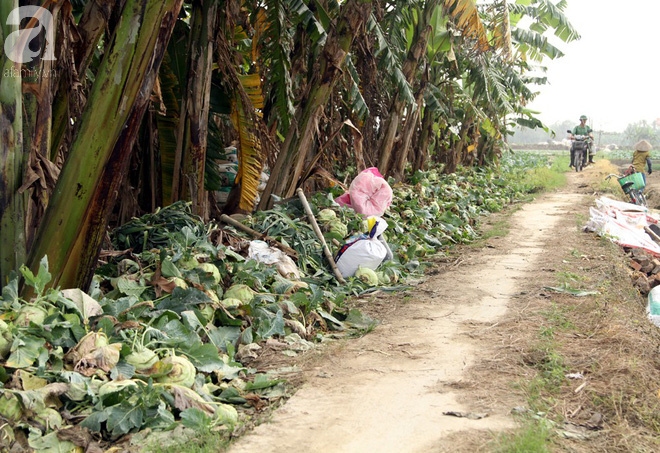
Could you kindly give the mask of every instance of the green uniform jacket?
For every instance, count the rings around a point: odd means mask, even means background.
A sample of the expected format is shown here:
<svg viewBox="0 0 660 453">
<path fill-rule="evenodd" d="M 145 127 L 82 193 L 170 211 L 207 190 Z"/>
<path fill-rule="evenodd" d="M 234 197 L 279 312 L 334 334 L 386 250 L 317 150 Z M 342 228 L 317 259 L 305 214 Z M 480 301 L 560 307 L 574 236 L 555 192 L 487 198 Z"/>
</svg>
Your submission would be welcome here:
<svg viewBox="0 0 660 453">
<path fill-rule="evenodd" d="M 580 125 L 573 127 L 572 134 L 575 135 L 588 135 L 592 133 L 592 129 L 588 126 L 582 127 Z"/>
</svg>

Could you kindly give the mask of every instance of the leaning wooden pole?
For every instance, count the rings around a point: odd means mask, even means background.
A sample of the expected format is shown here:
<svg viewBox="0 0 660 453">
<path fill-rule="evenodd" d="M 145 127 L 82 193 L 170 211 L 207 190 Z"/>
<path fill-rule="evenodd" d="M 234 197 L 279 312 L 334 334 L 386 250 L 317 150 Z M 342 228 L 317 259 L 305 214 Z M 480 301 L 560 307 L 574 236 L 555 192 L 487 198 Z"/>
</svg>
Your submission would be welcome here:
<svg viewBox="0 0 660 453">
<path fill-rule="evenodd" d="M 323 252 L 331 267 L 336 278 L 339 283 L 346 283 L 334 260 L 334 258 L 328 247 L 324 237 L 321 231 L 314 215 L 302 189 L 298 188 L 296 192 L 301 201 L 306 212 L 310 223 L 315 233 L 322 244 Z"/>
<path fill-rule="evenodd" d="M 298 259 L 298 255 L 297 251 L 281 243 L 275 239 L 262 233 L 258 232 L 236 220 L 225 214 L 221 214 L 220 219 L 221 221 L 238 229 L 250 235 L 255 238 L 263 241 L 280 249 L 295 259 Z"/>
</svg>

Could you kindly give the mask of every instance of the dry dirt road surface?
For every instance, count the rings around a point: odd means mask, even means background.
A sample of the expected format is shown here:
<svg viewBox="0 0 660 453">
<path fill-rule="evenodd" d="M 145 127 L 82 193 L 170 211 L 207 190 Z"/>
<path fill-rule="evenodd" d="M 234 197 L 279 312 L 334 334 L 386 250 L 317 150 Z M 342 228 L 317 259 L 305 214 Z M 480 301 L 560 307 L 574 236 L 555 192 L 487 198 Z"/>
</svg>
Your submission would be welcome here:
<svg viewBox="0 0 660 453">
<path fill-rule="evenodd" d="M 498 432 L 516 426 L 511 411 L 514 406 L 526 404 L 521 397 L 510 396 L 501 388 L 502 376 L 473 381 L 469 369 L 478 361 L 497 360 L 498 350 L 486 333 L 508 318 L 511 301 L 529 291 L 539 291 L 537 276 L 542 269 L 544 258 L 561 248 L 563 230 L 568 224 L 575 228 L 575 205 L 584 205 L 590 195 L 576 190 L 584 176 L 571 174 L 567 188 L 540 196 L 537 200 L 510 214 L 510 233 L 505 237 L 488 243 L 486 247 L 467 251 L 457 263 L 441 266 L 424 283 L 406 295 L 398 295 L 381 314 L 382 323 L 372 332 L 356 340 L 350 340 L 328 352 L 324 359 L 305 371 L 306 383 L 271 419 L 237 441 L 229 451 L 233 453 L 256 452 L 343 452 L 426 452 L 455 451 L 455 442 L 478 431 Z M 444 414 L 452 411 L 488 416 L 479 419 L 461 418 Z M 501 382 L 489 397 L 474 398 L 475 384 L 484 395 L 495 382 Z"/>
</svg>

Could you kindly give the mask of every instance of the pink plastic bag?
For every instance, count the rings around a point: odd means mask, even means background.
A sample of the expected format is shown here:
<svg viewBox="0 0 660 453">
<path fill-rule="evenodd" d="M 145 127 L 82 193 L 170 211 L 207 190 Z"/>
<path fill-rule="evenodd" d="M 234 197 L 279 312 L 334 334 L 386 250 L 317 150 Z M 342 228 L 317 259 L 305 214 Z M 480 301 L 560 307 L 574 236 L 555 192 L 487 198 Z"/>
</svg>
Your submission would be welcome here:
<svg viewBox="0 0 660 453">
<path fill-rule="evenodd" d="M 351 184 L 348 193 L 341 196 L 335 200 L 341 205 L 351 207 L 358 213 L 368 216 L 382 216 L 391 203 L 393 194 L 390 186 L 375 167 L 371 167 L 358 174 Z"/>
<path fill-rule="evenodd" d="M 351 208 L 352 208 L 351 200 L 350 198 L 350 194 L 347 192 L 342 195 L 336 198 L 335 201 L 336 202 L 341 206 L 345 206 Z"/>
</svg>

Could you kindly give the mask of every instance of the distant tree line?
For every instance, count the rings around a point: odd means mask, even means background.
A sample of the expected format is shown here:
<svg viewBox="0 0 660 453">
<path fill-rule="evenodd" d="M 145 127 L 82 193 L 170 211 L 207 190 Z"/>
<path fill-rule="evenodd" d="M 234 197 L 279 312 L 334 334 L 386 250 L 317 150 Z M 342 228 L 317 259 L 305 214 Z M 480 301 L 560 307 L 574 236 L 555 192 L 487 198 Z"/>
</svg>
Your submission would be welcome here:
<svg viewBox="0 0 660 453">
<path fill-rule="evenodd" d="M 628 124 L 623 132 L 617 132 L 597 130 L 594 131 L 596 143 L 601 146 L 614 145 L 625 147 L 631 147 L 637 142 L 642 139 L 647 140 L 655 146 L 660 144 L 660 125 L 655 121 L 650 121 L 644 120 Z M 548 132 L 542 129 L 538 129 L 516 128 L 513 136 L 509 139 L 509 143 L 514 144 L 533 144 L 548 143 L 551 141 L 561 141 L 566 135 L 566 131 L 573 128 L 577 123 L 576 121 L 565 120 L 565 121 L 553 123 Z"/>
</svg>

